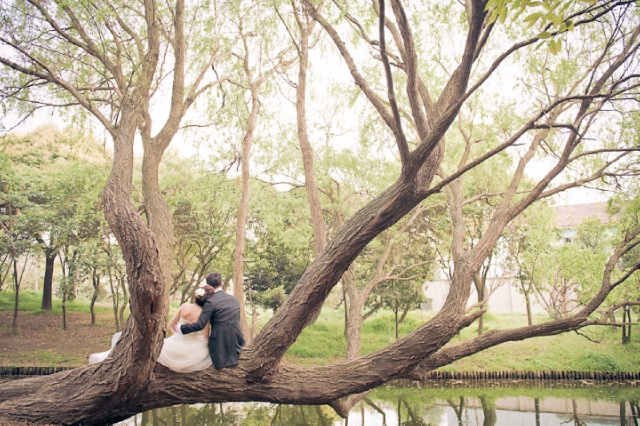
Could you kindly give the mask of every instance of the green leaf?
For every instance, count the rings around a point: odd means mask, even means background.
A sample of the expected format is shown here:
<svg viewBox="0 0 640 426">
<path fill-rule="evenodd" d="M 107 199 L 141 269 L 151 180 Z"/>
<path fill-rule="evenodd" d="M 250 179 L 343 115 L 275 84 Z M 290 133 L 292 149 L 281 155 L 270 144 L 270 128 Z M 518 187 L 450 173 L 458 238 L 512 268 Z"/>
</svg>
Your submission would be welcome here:
<svg viewBox="0 0 640 426">
<path fill-rule="evenodd" d="M 548 39 L 552 37 L 552 34 L 546 31 L 542 31 L 544 32 L 539 33 L 537 37 L 541 39 Z"/>
<path fill-rule="evenodd" d="M 525 23 L 529 23 L 528 28 L 529 28 L 535 24 L 543 15 L 543 13 L 541 12 L 536 12 L 526 17 L 524 20 Z"/>
<path fill-rule="evenodd" d="M 499 15 L 501 24 L 502 23 L 505 23 L 508 13 L 508 9 L 506 8 L 502 8 L 500 11 Z"/>
</svg>

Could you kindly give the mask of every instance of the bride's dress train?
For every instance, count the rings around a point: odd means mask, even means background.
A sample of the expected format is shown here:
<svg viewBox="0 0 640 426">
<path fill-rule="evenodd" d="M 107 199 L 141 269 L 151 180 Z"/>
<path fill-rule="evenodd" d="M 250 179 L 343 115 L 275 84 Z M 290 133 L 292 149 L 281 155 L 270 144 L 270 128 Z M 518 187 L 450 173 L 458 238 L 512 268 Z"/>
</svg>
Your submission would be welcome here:
<svg viewBox="0 0 640 426">
<path fill-rule="evenodd" d="M 165 340 L 157 361 L 172 370 L 178 372 L 189 372 L 203 370 L 212 364 L 208 349 L 208 339 L 197 333 L 186 334 L 188 335 L 175 334 Z M 111 347 L 108 351 L 99 353 L 91 354 L 89 358 L 89 364 L 94 364 L 102 361 L 108 356 L 115 345 L 121 333 L 117 333 L 113 335 Z M 180 325 L 188 323 L 185 319 L 180 318 Z"/>
</svg>

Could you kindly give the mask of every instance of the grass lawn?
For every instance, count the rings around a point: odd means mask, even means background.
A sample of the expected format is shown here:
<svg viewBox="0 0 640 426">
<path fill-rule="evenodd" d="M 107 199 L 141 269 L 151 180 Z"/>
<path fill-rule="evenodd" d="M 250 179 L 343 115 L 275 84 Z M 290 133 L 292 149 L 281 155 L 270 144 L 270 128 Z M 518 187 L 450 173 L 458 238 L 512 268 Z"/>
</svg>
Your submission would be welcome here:
<svg viewBox="0 0 640 426">
<path fill-rule="evenodd" d="M 13 306 L 13 292 L 1 291 L 0 298 L 0 365 L 76 366 L 83 364 L 90 353 L 107 350 L 114 327 L 112 308 L 108 303 L 96 304 L 97 324 L 89 325 L 89 301 L 77 300 L 67 303 L 67 311 L 71 322 L 68 331 L 61 330 L 61 301 L 54 298 L 53 312 L 40 311 L 41 294 L 26 292 L 20 294 L 19 335 L 10 334 Z M 509 342 L 461 360 L 441 369 L 446 371 L 557 370 L 596 371 L 640 371 L 640 330 L 634 325 L 632 332 L 632 343 L 621 345 L 621 329 L 608 327 L 592 327 L 582 330 L 590 339 L 572 332 L 555 336 L 534 338 L 517 342 Z M 327 364 L 344 359 L 346 348 L 343 311 L 325 308 L 316 322 L 304 329 L 287 353 L 285 361 L 306 366 Z M 361 341 L 363 355 L 382 348 L 395 340 L 394 320 L 392 312 L 380 311 L 363 323 Z M 485 331 L 526 326 L 526 315 L 499 315 L 488 313 L 485 318 Z M 412 311 L 400 326 L 399 333 L 401 337 L 411 332 L 432 317 L 433 313 Z M 454 345 L 477 336 L 477 324 L 473 324 L 450 343 Z M 256 327 L 258 332 L 271 316 L 270 311 L 259 310 Z M 534 317 L 534 324 L 548 321 L 545 316 Z M 170 305 L 170 316 L 178 309 L 178 302 Z"/>
<path fill-rule="evenodd" d="M 640 332 L 635 326 L 632 332 L 632 342 L 627 345 L 621 345 L 621 332 L 620 328 L 604 327 L 590 327 L 580 331 L 590 339 L 573 332 L 554 336 L 534 338 L 516 342 L 508 342 L 458 361 L 441 369 L 448 371 L 483 371 L 526 370 L 531 371 L 552 370 L 599 371 L 640 371 Z M 329 363 L 343 358 L 346 348 L 346 340 L 343 335 L 344 321 L 341 311 L 325 309 L 315 324 L 307 327 L 287 353 L 287 359 L 297 364 L 306 365 L 317 365 Z M 375 314 L 364 323 L 361 337 L 363 354 L 377 350 L 395 340 L 394 320 L 392 313 L 383 311 Z M 517 327 L 526 325 L 526 315 L 498 315 L 486 314 L 484 331 Z M 399 333 L 401 337 L 409 333 L 430 318 L 434 314 L 415 311 L 410 313 L 404 323 L 400 325 Z M 450 344 L 456 344 L 472 338 L 477 335 L 477 324 L 474 324 L 454 339 Z M 539 316 L 534 318 L 534 324 L 549 320 L 545 317 Z"/>
</svg>

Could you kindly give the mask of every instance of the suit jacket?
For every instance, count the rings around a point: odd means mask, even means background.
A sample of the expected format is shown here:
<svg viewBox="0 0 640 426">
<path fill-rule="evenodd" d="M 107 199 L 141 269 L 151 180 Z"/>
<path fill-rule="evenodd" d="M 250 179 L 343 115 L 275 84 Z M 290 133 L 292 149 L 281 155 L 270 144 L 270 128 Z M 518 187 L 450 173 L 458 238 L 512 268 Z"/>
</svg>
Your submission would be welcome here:
<svg viewBox="0 0 640 426">
<path fill-rule="evenodd" d="M 205 301 L 201 314 L 197 322 L 188 324 L 183 324 L 181 327 L 182 334 L 186 334 L 202 330 L 206 326 L 207 322 L 211 322 L 211 329 L 208 344 L 209 351 L 212 361 L 216 368 L 222 368 L 232 366 L 237 364 L 241 350 L 245 343 L 240 326 L 240 307 L 237 298 L 220 290 Z"/>
</svg>

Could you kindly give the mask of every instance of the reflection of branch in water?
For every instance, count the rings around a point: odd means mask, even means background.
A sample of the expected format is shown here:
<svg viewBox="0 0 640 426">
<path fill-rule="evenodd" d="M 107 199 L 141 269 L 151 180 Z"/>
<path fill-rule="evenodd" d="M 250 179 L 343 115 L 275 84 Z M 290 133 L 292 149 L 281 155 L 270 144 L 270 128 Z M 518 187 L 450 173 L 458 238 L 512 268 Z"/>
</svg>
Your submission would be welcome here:
<svg viewBox="0 0 640 426">
<path fill-rule="evenodd" d="M 632 417 L 634 422 L 634 426 L 638 426 L 638 421 L 640 418 L 640 407 L 637 400 L 631 400 L 629 401 L 632 414 Z"/>
<path fill-rule="evenodd" d="M 302 406 L 298 406 L 300 410 L 302 422 L 303 424 L 307 424 L 306 415 L 305 417 L 304 407 Z"/>
<path fill-rule="evenodd" d="M 567 421 L 562 423 L 562 424 L 566 424 L 572 421 L 573 419 L 574 425 L 575 426 L 587 426 L 585 422 L 579 419 L 577 413 L 577 404 L 576 400 L 572 400 L 572 410 L 573 408 L 572 418 Z"/>
<path fill-rule="evenodd" d="M 369 398 L 365 397 L 362 400 L 377 412 L 382 415 L 383 420 L 382 424 L 386 426 L 386 413 L 380 408 L 372 401 Z M 364 423 L 364 418 L 363 420 L 363 425 Z"/>
<path fill-rule="evenodd" d="M 483 426 L 495 426 L 497 422 L 497 416 L 496 409 L 494 401 L 488 400 L 485 394 L 479 397 L 482 406 L 484 418 Z"/>
<path fill-rule="evenodd" d="M 280 405 L 279 404 L 276 408 L 276 410 L 273 418 L 271 422 L 271 426 L 274 426 L 279 416 L 281 416 L 281 410 L 282 406 Z"/>
<path fill-rule="evenodd" d="M 462 416 L 464 409 L 464 398 L 461 396 L 459 400 L 459 406 L 455 404 L 451 398 L 447 398 L 447 402 L 452 409 L 453 409 L 455 414 L 458 421 L 458 425 L 461 426 L 463 425 L 462 420 Z"/>
<path fill-rule="evenodd" d="M 321 425 L 324 426 L 328 426 L 329 424 L 328 420 L 325 416 L 325 415 L 322 411 L 321 406 L 317 405 L 316 404 L 315 409 L 319 420 Z"/>
<path fill-rule="evenodd" d="M 369 393 L 372 391 L 370 390 L 364 392 L 357 394 L 351 395 L 348 397 L 340 398 L 336 400 L 330 402 L 328 405 L 334 409 L 340 416 L 347 419 L 350 409 Z"/>
<path fill-rule="evenodd" d="M 408 404 L 406 400 L 403 399 L 399 400 L 403 403 L 407 410 L 410 420 L 410 422 L 405 422 L 404 424 L 408 426 L 429 426 L 423 420 L 420 416 L 416 415 L 415 410 Z"/>
</svg>

